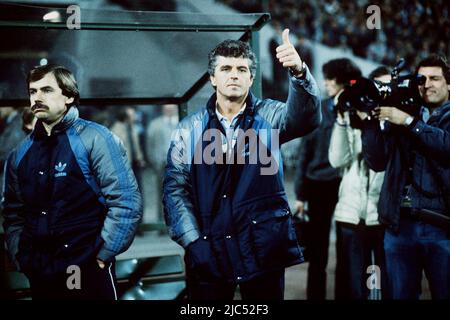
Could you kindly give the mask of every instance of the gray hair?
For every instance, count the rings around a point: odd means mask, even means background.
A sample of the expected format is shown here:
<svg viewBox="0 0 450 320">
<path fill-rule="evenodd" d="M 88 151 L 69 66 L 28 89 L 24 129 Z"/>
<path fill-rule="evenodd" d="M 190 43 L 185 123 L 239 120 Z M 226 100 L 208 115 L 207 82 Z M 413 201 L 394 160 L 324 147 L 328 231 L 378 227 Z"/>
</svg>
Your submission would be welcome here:
<svg viewBox="0 0 450 320">
<path fill-rule="evenodd" d="M 256 55 L 252 51 L 248 43 L 238 40 L 225 40 L 218 44 L 209 54 L 208 73 L 212 76 L 214 76 L 215 67 L 217 66 L 217 56 L 229 57 L 242 58 L 247 58 L 249 62 L 249 67 L 252 79 L 256 75 L 257 62 Z"/>
</svg>

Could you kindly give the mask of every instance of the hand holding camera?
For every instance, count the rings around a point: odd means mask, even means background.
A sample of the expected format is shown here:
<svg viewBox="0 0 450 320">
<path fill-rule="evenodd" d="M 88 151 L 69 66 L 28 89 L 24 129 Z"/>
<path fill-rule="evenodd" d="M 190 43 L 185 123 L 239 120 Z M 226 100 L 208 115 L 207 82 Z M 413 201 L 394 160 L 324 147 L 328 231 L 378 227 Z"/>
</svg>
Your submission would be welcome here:
<svg viewBox="0 0 450 320">
<path fill-rule="evenodd" d="M 409 114 L 395 107 L 382 106 L 380 107 L 376 107 L 372 112 L 372 113 L 376 119 L 381 120 L 385 120 L 397 125 L 402 125 L 406 126 L 410 124 L 408 120 L 408 118 L 413 118 Z"/>
</svg>

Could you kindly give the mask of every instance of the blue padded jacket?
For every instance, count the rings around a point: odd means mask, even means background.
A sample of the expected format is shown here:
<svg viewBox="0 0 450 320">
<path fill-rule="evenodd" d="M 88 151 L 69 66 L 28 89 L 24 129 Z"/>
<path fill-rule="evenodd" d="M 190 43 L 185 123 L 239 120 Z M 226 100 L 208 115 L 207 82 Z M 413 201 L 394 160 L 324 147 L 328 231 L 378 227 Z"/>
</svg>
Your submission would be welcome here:
<svg viewBox="0 0 450 320">
<path fill-rule="evenodd" d="M 247 281 L 267 271 L 276 270 L 305 261 L 297 242 L 283 182 L 283 169 L 279 147 L 283 143 L 306 134 L 317 128 L 321 120 L 319 91 L 314 79 L 308 71 L 304 80 L 290 78 L 289 96 L 286 103 L 267 99 L 261 100 L 249 93 L 246 102 L 246 107 L 238 122 L 241 133 L 234 148 L 235 163 L 222 161 L 220 137 L 213 138 L 215 132 L 224 132 L 215 112 L 216 94 L 212 96 L 204 109 L 183 119 L 174 134 L 168 154 L 164 185 L 164 194 L 163 198 L 166 222 L 172 239 L 187 249 L 188 268 L 196 269 L 196 262 L 188 256 L 203 257 L 210 265 L 206 268 L 209 275 L 203 274 L 205 278 L 210 276 L 235 283 Z M 252 138 L 241 140 L 246 134 L 252 132 L 256 147 L 251 145 Z M 205 157 L 211 153 L 217 158 L 212 162 Z M 237 162 L 237 155 L 243 155 L 245 161 Z M 219 144 L 215 151 L 211 151 L 218 139 Z M 268 159 L 263 159 L 262 155 L 267 155 Z"/>
<path fill-rule="evenodd" d="M 39 120 L 35 129 L 9 156 L 5 168 L 3 199 L 4 228 L 9 254 L 20 270 L 27 274 L 52 274 L 65 271 L 68 265 L 79 265 L 88 260 L 97 258 L 107 262 L 113 260 L 116 255 L 126 250 L 133 240 L 142 212 L 142 203 L 141 196 L 122 143 L 105 127 L 78 117 L 77 107 L 71 107 L 61 122 L 54 127 L 51 135 L 47 136 L 42 124 Z"/>
</svg>

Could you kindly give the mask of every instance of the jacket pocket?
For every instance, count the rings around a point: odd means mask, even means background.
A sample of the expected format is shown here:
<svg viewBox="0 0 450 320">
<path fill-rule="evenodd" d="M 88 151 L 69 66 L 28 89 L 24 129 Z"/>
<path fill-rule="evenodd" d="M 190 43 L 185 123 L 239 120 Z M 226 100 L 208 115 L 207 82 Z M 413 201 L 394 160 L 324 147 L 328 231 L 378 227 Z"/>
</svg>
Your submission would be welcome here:
<svg viewBox="0 0 450 320">
<path fill-rule="evenodd" d="M 202 236 L 187 247 L 187 251 L 185 257 L 185 261 L 186 265 L 191 271 L 194 278 L 204 280 L 209 280 L 217 278 L 220 278 L 220 273 L 218 268 L 216 259 L 214 255 L 209 237 L 205 236 Z"/>
<path fill-rule="evenodd" d="M 289 209 L 277 209 L 272 211 L 256 212 L 251 215 L 251 231 L 255 255 L 260 268 L 279 268 L 299 262 L 303 262 L 303 255 L 297 241 L 295 230 Z"/>
</svg>

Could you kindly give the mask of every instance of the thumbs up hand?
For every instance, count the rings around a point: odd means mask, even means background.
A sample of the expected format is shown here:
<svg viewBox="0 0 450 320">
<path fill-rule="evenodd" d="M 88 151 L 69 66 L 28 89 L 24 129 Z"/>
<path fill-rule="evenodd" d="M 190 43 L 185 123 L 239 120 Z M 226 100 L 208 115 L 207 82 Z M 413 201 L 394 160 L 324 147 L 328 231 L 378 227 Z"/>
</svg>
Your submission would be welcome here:
<svg viewBox="0 0 450 320">
<path fill-rule="evenodd" d="M 283 43 L 275 49 L 277 53 L 276 56 L 281 64 L 282 63 L 283 67 L 291 69 L 291 70 L 295 76 L 300 76 L 304 70 L 302 66 L 302 61 L 298 53 L 295 48 L 291 43 L 289 39 L 289 29 L 284 29 L 282 36 Z"/>
</svg>

